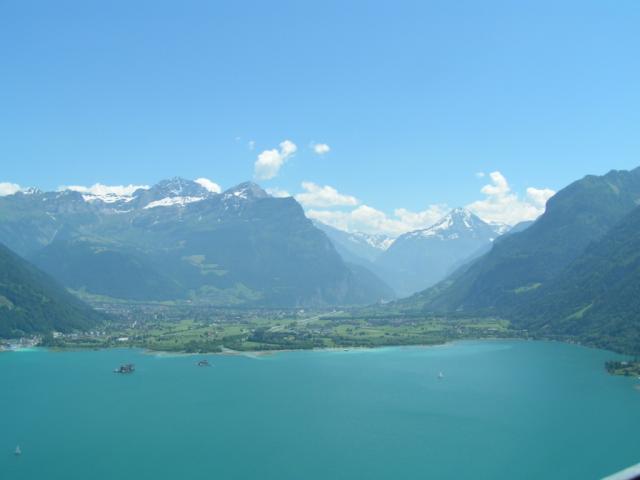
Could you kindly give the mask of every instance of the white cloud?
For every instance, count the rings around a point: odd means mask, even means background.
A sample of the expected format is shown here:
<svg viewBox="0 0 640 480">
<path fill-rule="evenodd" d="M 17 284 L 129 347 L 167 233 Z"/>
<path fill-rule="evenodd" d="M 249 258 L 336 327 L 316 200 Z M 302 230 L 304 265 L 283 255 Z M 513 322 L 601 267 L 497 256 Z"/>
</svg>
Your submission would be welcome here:
<svg viewBox="0 0 640 480">
<path fill-rule="evenodd" d="M 350 226 L 350 212 L 331 210 L 318 210 L 310 209 L 305 212 L 307 217 L 311 219 L 316 220 L 344 231 L 354 231 Z"/>
<path fill-rule="evenodd" d="M 482 187 L 481 192 L 485 195 L 484 199 L 473 202 L 466 207 L 484 220 L 490 222 L 496 222 L 514 225 L 522 221 L 535 219 L 543 213 L 548 199 L 556 193 L 552 190 L 529 187 L 526 192 L 526 198 L 522 199 L 512 191 L 505 177 L 498 170 L 488 174 L 492 182 Z"/>
<path fill-rule="evenodd" d="M 102 197 L 105 196 L 131 196 L 137 189 L 149 189 L 150 187 L 146 185 L 113 185 L 111 186 L 97 183 L 89 187 L 74 185 L 59 187 L 59 190 L 70 190 Z"/>
<path fill-rule="evenodd" d="M 417 212 L 413 212 L 403 208 L 395 209 L 394 214 L 407 229 L 406 231 L 410 231 L 425 228 L 434 224 L 444 216 L 451 210 L 446 204 L 435 204 L 427 207 L 425 210 Z"/>
<path fill-rule="evenodd" d="M 488 184 L 481 188 L 481 192 L 488 196 L 497 196 L 509 194 L 510 188 L 506 179 L 498 170 L 494 172 L 490 173 L 492 184 Z"/>
<path fill-rule="evenodd" d="M 355 197 L 341 194 L 331 187 L 327 186 L 321 187 L 309 181 L 302 184 L 305 191 L 294 197 L 306 207 L 313 207 L 305 211 L 308 217 L 339 229 L 351 232 L 359 231 L 374 234 L 385 234 L 391 236 L 397 236 L 407 232 L 426 228 L 434 224 L 449 212 L 450 208 L 445 204 L 432 204 L 420 211 L 412 211 L 405 208 L 398 208 L 389 214 L 365 204 L 360 205 Z M 530 187 L 526 191 L 526 195 L 522 198 L 512 191 L 506 179 L 498 170 L 488 174 L 491 183 L 483 186 L 481 191 L 486 198 L 471 203 L 467 207 L 485 221 L 513 225 L 525 220 L 533 220 L 543 213 L 548 199 L 556 193 L 548 188 L 541 189 Z M 333 207 L 356 206 L 358 207 L 351 210 L 333 208 Z"/>
<path fill-rule="evenodd" d="M 526 191 L 528 198 L 536 205 L 542 208 L 546 205 L 547 201 L 555 194 L 555 191 L 547 188 L 543 189 L 539 189 L 531 187 L 528 187 Z"/>
<path fill-rule="evenodd" d="M 396 235 L 406 232 L 405 227 L 400 221 L 388 218 L 385 213 L 367 205 L 363 205 L 351 212 L 352 222 L 356 230 L 363 231 L 369 233 L 379 232 L 392 235 Z"/>
<path fill-rule="evenodd" d="M 14 183 L 4 182 L 0 182 L 0 196 L 3 196 L 12 195 L 22 190 L 20 186 L 20 185 Z"/>
<path fill-rule="evenodd" d="M 256 144 L 255 140 L 249 140 L 248 142 L 248 146 L 249 150 L 254 150 Z"/>
<path fill-rule="evenodd" d="M 221 193 L 222 190 L 220 186 L 216 183 L 206 178 L 199 178 L 194 181 L 199 184 L 210 192 L 215 193 Z"/>
<path fill-rule="evenodd" d="M 478 178 L 483 178 L 485 177 L 485 173 L 480 171 L 478 172 L 476 172 L 475 176 Z"/>
<path fill-rule="evenodd" d="M 306 207 L 325 207 L 348 206 L 355 206 L 360 203 L 356 197 L 339 193 L 336 189 L 328 185 L 320 186 L 312 182 L 302 182 L 302 188 L 306 191 L 295 196 L 296 200 Z"/>
<path fill-rule="evenodd" d="M 312 144 L 312 148 L 316 154 L 321 155 L 328 153 L 331 149 L 329 145 L 324 143 L 318 143 L 316 144 Z"/>
<path fill-rule="evenodd" d="M 306 212 L 308 217 L 322 222 L 339 229 L 352 232 L 357 231 L 373 234 L 385 234 L 394 237 L 410 231 L 428 227 L 433 224 L 448 212 L 449 208 L 444 205 L 432 205 L 420 212 L 414 212 L 401 208 L 395 210 L 392 216 L 367 205 L 362 205 L 351 211 L 321 210 L 310 210 Z"/>
<path fill-rule="evenodd" d="M 272 196 L 278 198 L 282 198 L 291 197 L 291 195 L 288 191 L 280 189 L 276 187 L 272 188 L 270 188 L 266 189 L 267 193 Z"/>
<path fill-rule="evenodd" d="M 261 180 L 267 180 L 275 177 L 284 163 L 297 151 L 297 146 L 289 140 L 281 142 L 278 149 L 266 150 L 259 154 L 254 166 L 254 173 L 255 177 Z"/>
</svg>

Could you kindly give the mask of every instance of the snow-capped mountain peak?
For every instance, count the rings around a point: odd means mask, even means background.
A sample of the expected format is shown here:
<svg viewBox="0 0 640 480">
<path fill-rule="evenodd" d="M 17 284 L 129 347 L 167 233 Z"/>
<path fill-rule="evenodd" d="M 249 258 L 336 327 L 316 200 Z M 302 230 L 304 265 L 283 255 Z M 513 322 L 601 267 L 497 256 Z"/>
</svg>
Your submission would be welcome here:
<svg viewBox="0 0 640 480">
<path fill-rule="evenodd" d="M 217 194 L 201 182 L 186 179 L 179 177 L 163 180 L 159 182 L 146 191 L 140 192 L 136 192 L 137 196 L 137 207 L 145 210 L 161 207 L 182 207 L 188 204 L 198 202 L 216 196 Z"/>
<path fill-rule="evenodd" d="M 454 240 L 463 237 L 475 236 L 479 235 L 484 236 L 487 232 L 496 233 L 491 226 L 482 220 L 470 211 L 464 208 L 455 208 L 433 225 L 427 228 L 414 231 L 408 233 L 402 236 L 408 238 L 413 238 L 417 237 L 424 238 L 438 238 L 444 240 Z"/>
<path fill-rule="evenodd" d="M 470 211 L 464 208 L 457 208 L 452 210 L 430 227 L 410 232 L 400 236 L 387 251 L 380 256 L 375 263 L 385 271 L 390 272 L 389 278 L 392 285 L 400 295 L 409 295 L 426 288 L 443 279 L 455 269 L 474 258 L 490 250 L 493 242 L 498 236 L 494 226 L 489 224 Z"/>
<path fill-rule="evenodd" d="M 222 193 L 224 200 L 238 199 L 243 200 L 250 200 L 270 197 L 266 191 L 265 191 L 258 185 L 252 182 L 245 182 L 229 189 Z"/>
<path fill-rule="evenodd" d="M 150 190 L 156 194 L 165 197 L 184 197 L 191 196 L 193 197 L 208 196 L 211 192 L 206 188 L 197 182 L 179 177 L 174 177 L 174 178 L 163 180 L 153 186 Z"/>
</svg>

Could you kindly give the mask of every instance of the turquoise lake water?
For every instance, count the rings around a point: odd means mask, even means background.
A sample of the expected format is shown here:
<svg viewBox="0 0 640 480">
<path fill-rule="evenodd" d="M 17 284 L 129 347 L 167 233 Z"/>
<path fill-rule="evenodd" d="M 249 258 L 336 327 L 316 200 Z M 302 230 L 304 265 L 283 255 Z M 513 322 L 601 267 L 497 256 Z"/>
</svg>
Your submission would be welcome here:
<svg viewBox="0 0 640 480">
<path fill-rule="evenodd" d="M 638 380 L 610 376 L 603 370 L 603 362 L 616 356 L 608 352 L 557 343 L 513 341 L 464 342 L 429 348 L 388 348 L 375 350 L 290 352 L 256 358 L 237 356 L 209 356 L 212 368 L 198 368 L 194 363 L 201 357 L 151 355 L 131 350 L 56 353 L 42 350 L 0 353 L 0 480 L 43 479 L 411 479 L 415 478 L 562 479 L 595 479 L 640 461 L 640 391 L 635 388 Z M 133 375 L 117 375 L 111 371 L 125 361 L 137 364 Z M 19 442 L 24 455 L 17 457 L 12 453 Z"/>
</svg>

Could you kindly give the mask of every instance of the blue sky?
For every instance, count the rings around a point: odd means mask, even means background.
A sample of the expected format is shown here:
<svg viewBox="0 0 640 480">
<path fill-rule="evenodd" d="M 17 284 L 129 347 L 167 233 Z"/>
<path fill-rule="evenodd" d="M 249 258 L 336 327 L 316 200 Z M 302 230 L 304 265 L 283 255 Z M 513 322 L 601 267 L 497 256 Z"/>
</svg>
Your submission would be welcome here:
<svg viewBox="0 0 640 480">
<path fill-rule="evenodd" d="M 57 1 L 3 0 L 0 11 L 0 181 L 55 190 L 59 185 L 148 184 L 170 176 L 207 177 L 225 188 L 253 177 L 257 156 L 288 141 L 297 146 L 272 179 L 259 181 L 264 187 L 303 193 L 302 181 L 334 188 L 337 194 L 356 198 L 329 207 L 314 199 L 306 208 L 348 218 L 357 207 L 368 206 L 395 222 L 398 209 L 417 214 L 437 205 L 457 206 L 492 200 L 491 208 L 511 208 L 509 202 L 486 193 L 498 183 L 475 173 L 500 172 L 519 203 L 527 201 L 527 188 L 557 190 L 583 175 L 640 166 L 640 32 L 640 2 L 633 0 L 599 1 L 457 1 L 377 2 L 337 1 L 307 2 L 179 1 Z M 327 143 L 331 151 L 319 156 L 310 146 Z"/>
</svg>

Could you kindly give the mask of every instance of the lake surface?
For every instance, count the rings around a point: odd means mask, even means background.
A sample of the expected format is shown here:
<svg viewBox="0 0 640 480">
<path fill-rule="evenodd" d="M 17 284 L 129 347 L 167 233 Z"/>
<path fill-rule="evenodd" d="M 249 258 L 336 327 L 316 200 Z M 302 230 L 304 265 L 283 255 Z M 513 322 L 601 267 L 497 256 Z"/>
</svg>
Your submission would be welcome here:
<svg viewBox="0 0 640 480">
<path fill-rule="evenodd" d="M 609 352 L 556 343 L 515 341 L 484 341 L 425 348 L 387 348 L 374 350 L 291 352 L 255 358 L 240 356 L 208 356 L 213 366 L 201 369 L 194 364 L 201 357 L 151 355 L 132 350 L 58 353 L 43 350 L 0 353 L 0 479 L 30 479 L 368 479 L 457 478 L 580 479 L 597 478 L 640 461 L 640 391 L 635 388 L 637 380 L 609 376 L 603 369 L 603 361 L 617 357 Z M 131 375 L 114 375 L 113 369 L 126 361 L 136 363 L 137 371 Z M 21 458 L 12 454 L 18 442 L 23 450 Z"/>
</svg>

